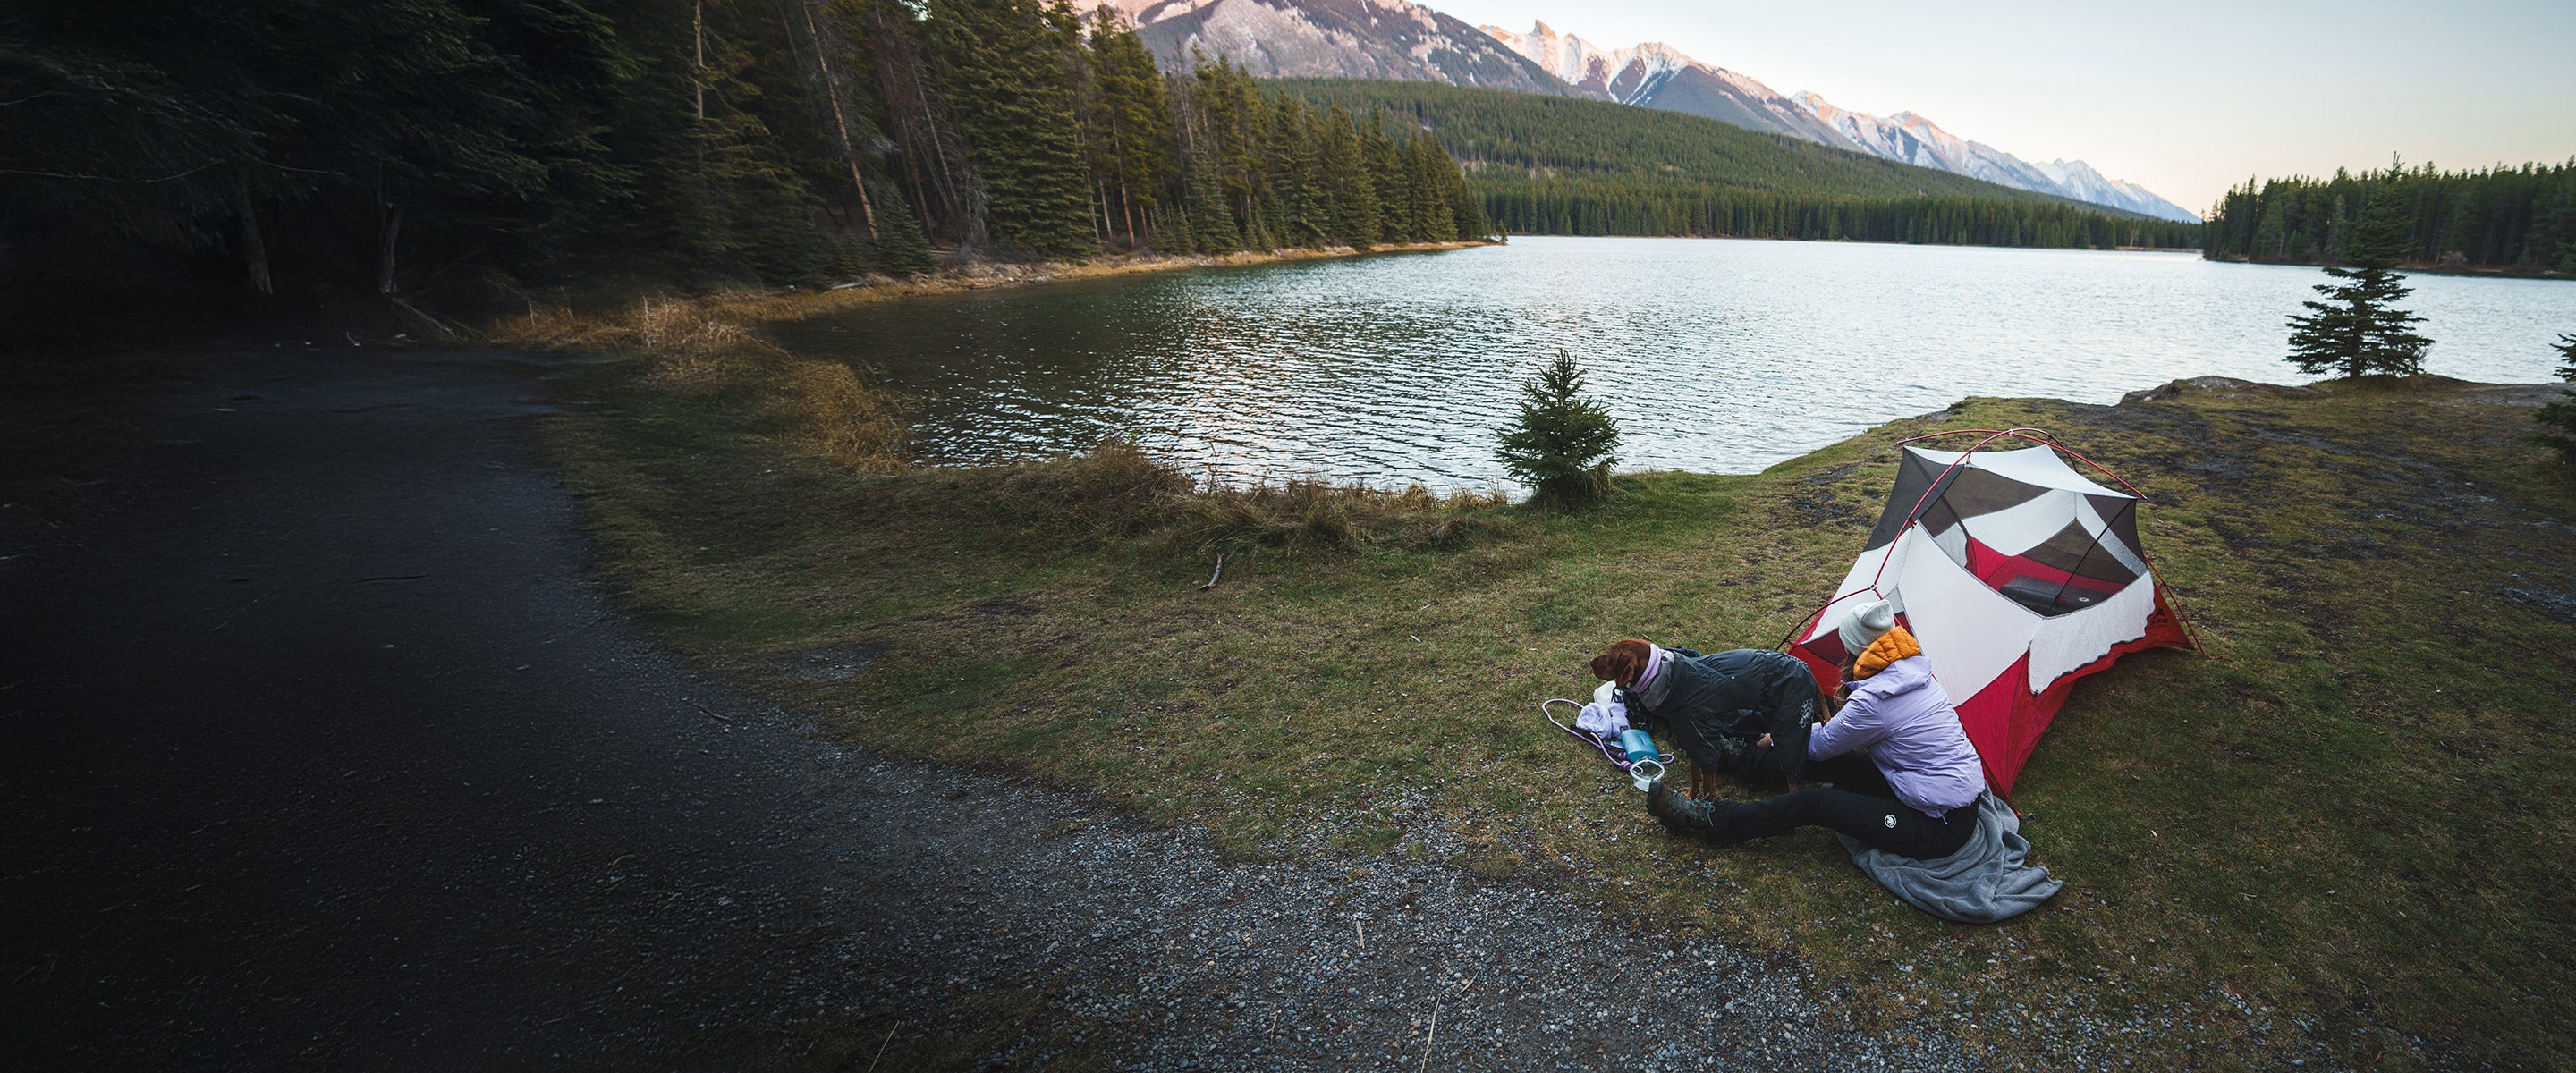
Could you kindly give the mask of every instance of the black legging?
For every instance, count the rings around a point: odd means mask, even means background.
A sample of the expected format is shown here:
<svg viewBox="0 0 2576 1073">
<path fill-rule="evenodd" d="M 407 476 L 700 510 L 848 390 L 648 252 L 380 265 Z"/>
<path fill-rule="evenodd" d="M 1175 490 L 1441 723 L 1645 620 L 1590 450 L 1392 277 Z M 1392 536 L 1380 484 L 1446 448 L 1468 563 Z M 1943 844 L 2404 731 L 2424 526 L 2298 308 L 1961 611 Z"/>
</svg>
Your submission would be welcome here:
<svg viewBox="0 0 2576 1073">
<path fill-rule="evenodd" d="M 1897 800 L 1881 772 L 1866 755 L 1856 753 L 1807 764 L 1805 779 L 1832 782 L 1833 786 L 1809 788 L 1716 810 L 1714 836 L 1727 842 L 1776 835 L 1807 825 L 1824 826 L 1879 849 L 1922 860 L 1942 859 L 1960 850 L 1974 832 L 1978 816 L 1976 802 L 1951 810 L 1938 820 Z"/>
</svg>

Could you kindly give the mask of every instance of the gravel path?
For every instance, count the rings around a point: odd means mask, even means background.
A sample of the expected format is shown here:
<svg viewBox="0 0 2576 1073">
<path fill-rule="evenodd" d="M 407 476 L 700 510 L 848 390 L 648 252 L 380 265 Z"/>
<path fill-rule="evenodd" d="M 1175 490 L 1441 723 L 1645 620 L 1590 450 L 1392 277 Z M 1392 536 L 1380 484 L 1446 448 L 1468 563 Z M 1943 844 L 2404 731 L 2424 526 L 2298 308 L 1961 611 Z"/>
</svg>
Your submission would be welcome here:
<svg viewBox="0 0 2576 1073">
<path fill-rule="evenodd" d="M 1135 1069 L 1952 1069 L 1973 1065 L 1948 1041 L 1866 1039 L 1794 967 L 1711 943 L 1666 940 L 1535 887 L 1382 857 L 1289 864 L 1227 861 L 1192 830 L 1151 830 L 1067 792 L 864 756 L 692 672 L 615 610 L 586 570 L 571 497 L 537 462 L 535 433 L 558 362 L 500 356 L 289 350 L 188 358 L 186 375 L 148 391 L 15 398 L 0 446 L 28 463 L 0 476 L 0 728 L 0 824 L 11 853 L 0 894 L 0 974 L 12 1024 L 0 1052 L 13 1068 L 866 1068 L 868 1062 L 1028 1068 L 1095 1063 Z"/>
<path fill-rule="evenodd" d="M 873 844 L 873 857 L 914 861 L 916 868 L 881 876 L 868 894 L 907 909 L 867 924 L 849 947 L 879 1000 L 939 1024 L 946 989 L 1051 987 L 1085 1032 L 1108 1032 L 1121 1066 L 1145 1069 L 1333 1069 L 1411 1067 L 1501 1069 L 1953 1069 L 1971 1066 L 1946 1039 L 1885 1043 L 1858 1035 L 1793 965 L 1758 959 L 1714 942 L 1664 940 L 1523 883 L 1488 883 L 1455 869 L 1373 858 L 1328 865 L 1227 862 L 1192 831 L 1147 831 L 1099 815 L 1071 796 L 1028 787 L 965 787 L 938 770 L 881 762 L 863 768 L 881 823 L 851 833 Z M 1074 830 L 1048 838 L 1045 823 L 1073 816 Z"/>
</svg>

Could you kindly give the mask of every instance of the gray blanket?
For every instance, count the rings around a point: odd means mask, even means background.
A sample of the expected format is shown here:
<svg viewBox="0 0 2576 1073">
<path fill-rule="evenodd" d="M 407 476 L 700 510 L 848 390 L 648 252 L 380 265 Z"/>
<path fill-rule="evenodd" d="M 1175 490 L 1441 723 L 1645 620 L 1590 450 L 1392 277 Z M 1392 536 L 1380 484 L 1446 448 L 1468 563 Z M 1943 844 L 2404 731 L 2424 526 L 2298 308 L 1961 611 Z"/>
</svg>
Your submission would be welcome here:
<svg viewBox="0 0 2576 1073">
<path fill-rule="evenodd" d="M 2010 807 L 1989 792 L 1980 795 L 1977 831 L 1957 853 L 1937 860 L 1919 860 L 1875 849 L 1846 836 L 1837 835 L 1858 867 L 1907 903 L 1936 916 L 1963 923 L 1992 923 L 2033 909 L 2061 890 L 2063 883 L 2049 878 L 2046 868 L 2026 863 L 2029 844 L 2018 832 L 2018 818 Z"/>
</svg>

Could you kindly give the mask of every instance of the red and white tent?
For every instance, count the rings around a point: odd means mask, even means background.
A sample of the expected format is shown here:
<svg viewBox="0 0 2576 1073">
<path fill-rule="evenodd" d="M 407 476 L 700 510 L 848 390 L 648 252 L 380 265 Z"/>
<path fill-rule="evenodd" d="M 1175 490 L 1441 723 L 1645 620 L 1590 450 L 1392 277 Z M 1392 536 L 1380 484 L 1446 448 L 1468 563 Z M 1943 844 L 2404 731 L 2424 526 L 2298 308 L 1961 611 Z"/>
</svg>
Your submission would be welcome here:
<svg viewBox="0 0 2576 1073">
<path fill-rule="evenodd" d="M 2108 488 L 2067 465 L 2059 447 L 2029 430 L 1988 431 L 1967 451 L 1953 452 L 1903 445 L 1894 491 L 1865 548 L 1833 598 L 1798 630 L 1790 650 L 1806 661 L 1829 691 L 1837 685 L 1845 652 L 1836 630 L 1854 607 L 1883 598 L 1897 605 L 1900 620 L 1916 636 L 1983 761 L 1991 789 L 2008 798 L 2017 774 L 2078 679 L 2107 668 L 2122 655 L 2154 647 L 2197 647 L 2178 620 L 2138 540 L 2136 489 L 2080 455 L 2064 452 L 2118 486 Z"/>
</svg>

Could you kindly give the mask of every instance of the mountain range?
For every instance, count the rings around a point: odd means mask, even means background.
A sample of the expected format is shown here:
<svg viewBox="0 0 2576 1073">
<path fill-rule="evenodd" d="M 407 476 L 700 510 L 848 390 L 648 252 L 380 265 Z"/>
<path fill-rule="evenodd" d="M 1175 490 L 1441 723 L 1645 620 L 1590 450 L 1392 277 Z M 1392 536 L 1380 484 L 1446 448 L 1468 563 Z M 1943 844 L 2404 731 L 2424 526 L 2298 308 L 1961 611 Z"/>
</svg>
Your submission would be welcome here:
<svg viewBox="0 0 2576 1073">
<path fill-rule="evenodd" d="M 1165 64 L 1187 64 L 1194 53 L 1228 57 L 1259 77 L 1338 77 L 1431 82 L 1597 99 L 1697 116 L 1872 156 L 2161 219 L 2198 222 L 2199 216 L 2133 183 L 2108 178 L 2081 160 L 2033 163 L 1987 144 L 1960 138 L 1912 111 L 1882 117 L 1838 108 L 1811 91 L 1782 94 L 1754 78 L 1692 58 L 1659 41 L 1608 50 L 1539 22 L 1522 34 L 1492 26 L 1475 27 L 1407 0 L 1075 0 L 1079 10 L 1110 6 L 1136 24 L 1140 36 Z"/>
<path fill-rule="evenodd" d="M 1583 93 L 1625 104 L 1691 114 L 2039 193 L 2045 193 L 2164 219 L 2196 222 L 2200 217 L 2132 183 L 2107 178 L 2082 161 L 2055 160 L 2037 165 L 1986 144 L 1962 139 L 1912 111 L 1884 118 L 1841 109 L 1808 90 L 1784 96 L 1751 77 L 1696 60 L 1659 41 L 1608 51 L 1539 21 L 1525 34 L 1485 25 L 1482 31 Z"/>
</svg>

